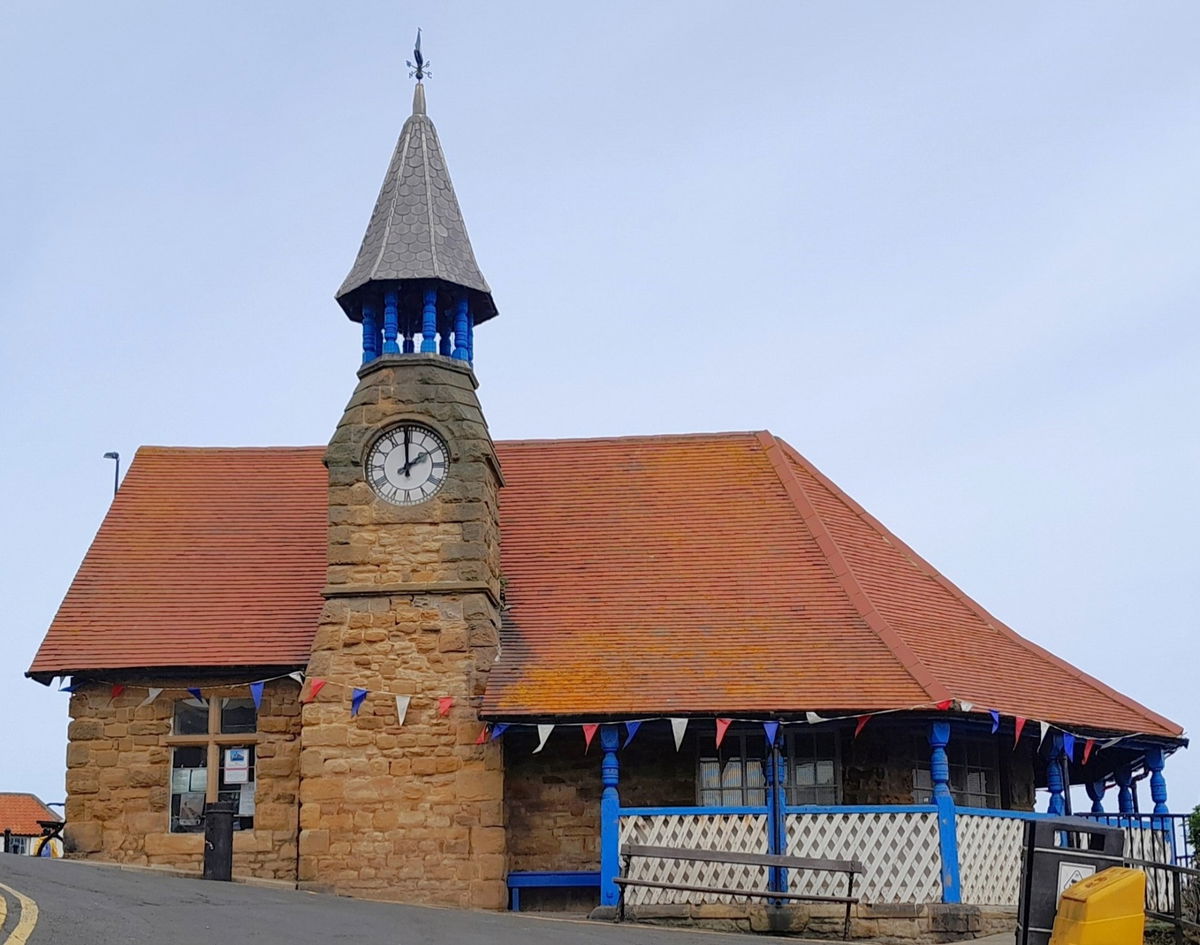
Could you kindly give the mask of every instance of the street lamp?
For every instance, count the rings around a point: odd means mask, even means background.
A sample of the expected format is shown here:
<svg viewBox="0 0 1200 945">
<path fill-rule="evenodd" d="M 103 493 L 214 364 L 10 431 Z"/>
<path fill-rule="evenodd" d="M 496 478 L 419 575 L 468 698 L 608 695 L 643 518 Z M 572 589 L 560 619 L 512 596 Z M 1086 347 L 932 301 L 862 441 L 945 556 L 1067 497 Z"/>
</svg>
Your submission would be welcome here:
<svg viewBox="0 0 1200 945">
<path fill-rule="evenodd" d="M 118 489 L 119 477 L 119 472 L 120 460 L 119 453 L 115 451 L 111 451 L 105 453 L 103 458 L 114 460 L 114 478 L 113 493 L 115 498 Z"/>
</svg>

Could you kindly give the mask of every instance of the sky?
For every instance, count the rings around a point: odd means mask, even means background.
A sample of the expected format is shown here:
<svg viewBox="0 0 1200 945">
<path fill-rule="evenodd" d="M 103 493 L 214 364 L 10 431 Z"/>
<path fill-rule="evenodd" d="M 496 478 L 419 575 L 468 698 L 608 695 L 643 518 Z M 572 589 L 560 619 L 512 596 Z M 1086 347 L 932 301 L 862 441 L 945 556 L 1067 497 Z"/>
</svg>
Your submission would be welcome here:
<svg viewBox="0 0 1200 945">
<path fill-rule="evenodd" d="M 1197 565 L 1200 367 L 1200 5 L 1188 2 L 608 3 L 283 2 L 176 4 L 10 0 L 0 5 L 0 397 L 8 523 L 0 579 L 6 617 L 0 652 L 1 787 L 62 801 L 67 698 L 22 676 L 112 498 L 112 449 L 127 463 L 139 445 L 324 444 L 355 384 L 361 338 L 332 299 L 355 254 L 412 93 L 404 63 L 419 25 L 432 72 L 426 90 L 476 253 L 502 314 L 476 333 L 476 370 L 495 439 L 768 429 L 787 440 L 959 586 L 1012 628 L 1191 730 L 1200 723 Z M 1173 811 L 1200 803 L 1200 752 L 1171 757 L 1166 771 Z"/>
</svg>

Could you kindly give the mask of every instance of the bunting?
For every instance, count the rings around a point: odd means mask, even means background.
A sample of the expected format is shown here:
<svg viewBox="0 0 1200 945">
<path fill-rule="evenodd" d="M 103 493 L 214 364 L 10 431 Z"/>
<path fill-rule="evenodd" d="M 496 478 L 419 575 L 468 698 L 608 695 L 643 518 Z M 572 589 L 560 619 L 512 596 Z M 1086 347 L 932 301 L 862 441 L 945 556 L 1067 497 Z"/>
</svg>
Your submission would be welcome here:
<svg viewBox="0 0 1200 945">
<path fill-rule="evenodd" d="M 490 738 L 493 740 L 499 739 L 509 727 L 509 723 L 496 723 L 491 728 Z"/>
<path fill-rule="evenodd" d="M 628 747 L 629 744 L 633 739 L 641 725 L 641 721 L 627 721 L 624 723 L 626 732 L 626 739 L 624 743 L 624 747 Z"/>
<path fill-rule="evenodd" d="M 161 688 L 151 688 L 148 690 L 148 694 L 139 704 L 139 708 L 153 703 L 164 690 Z"/>
<path fill-rule="evenodd" d="M 1023 717 L 1018 716 L 1014 718 L 1015 727 L 1014 744 L 1014 750 L 1018 743 L 1019 744 L 1023 728 L 1027 720 Z"/>
<path fill-rule="evenodd" d="M 308 703 L 314 701 L 321 690 L 325 686 L 327 681 L 323 678 L 311 677 L 309 680 L 309 691 L 307 696 L 300 699 L 301 704 Z"/>
<path fill-rule="evenodd" d="M 443 717 L 448 716 L 454 704 L 454 697 L 450 696 L 442 696 L 437 701 L 437 714 Z"/>
<path fill-rule="evenodd" d="M 988 710 L 992 720 L 991 733 L 993 735 L 997 733 L 1000 726 L 1000 714 L 997 710 L 992 709 Z"/>
<path fill-rule="evenodd" d="M 196 700 L 203 705 L 206 701 L 203 696 L 200 688 L 194 687 L 189 687 L 185 690 Z"/>
<path fill-rule="evenodd" d="M 733 719 L 725 718 L 716 718 L 716 747 L 719 749 L 726 733 Z"/>
<path fill-rule="evenodd" d="M 364 688 L 355 688 L 352 693 L 351 700 L 351 716 L 356 717 L 359 713 L 364 702 L 368 694 L 368 690 Z"/>
<path fill-rule="evenodd" d="M 411 696 L 405 695 L 396 695 L 395 699 L 397 714 L 397 722 L 398 726 L 403 726 L 411 699 Z"/>
<path fill-rule="evenodd" d="M 250 684 L 249 689 L 257 712 L 261 709 L 261 704 L 265 683 L 261 681 L 257 681 Z"/>
<path fill-rule="evenodd" d="M 805 711 L 806 722 L 809 724 L 817 724 L 826 720 L 813 711 Z"/>
<path fill-rule="evenodd" d="M 868 714 L 858 716 L 858 717 L 854 732 L 853 738 L 857 738 L 872 716 Z"/>
<path fill-rule="evenodd" d="M 935 708 L 942 711 L 947 711 L 953 707 L 953 700 L 950 699 L 940 701 L 935 704 Z"/>
<path fill-rule="evenodd" d="M 594 737 L 600 725 L 593 723 L 581 725 L 585 741 L 585 754 L 587 753 Z"/>
<path fill-rule="evenodd" d="M 122 694 L 126 690 L 126 685 L 118 683 L 119 684 L 113 684 L 111 688 L 111 698 L 114 700 Z"/>
<path fill-rule="evenodd" d="M 1073 762 L 1074 758 L 1074 751 L 1076 739 L 1072 733 L 1063 732 L 1063 752 L 1069 762 Z"/>
<path fill-rule="evenodd" d="M 688 719 L 675 717 L 670 719 L 674 741 L 677 752 L 680 750 L 688 723 Z"/>
<path fill-rule="evenodd" d="M 1095 739 L 1091 738 L 1087 738 L 1084 745 L 1082 760 L 1082 764 L 1085 765 L 1088 763 L 1089 759 L 1095 745 Z"/>
<path fill-rule="evenodd" d="M 301 671 L 295 671 L 288 674 L 286 678 L 290 678 L 297 682 L 299 685 L 303 686 L 304 678 L 304 673 Z"/>
<path fill-rule="evenodd" d="M 775 745 L 780 724 L 778 721 L 765 721 L 763 724 L 767 742 L 770 747 Z"/>
<path fill-rule="evenodd" d="M 489 724 L 485 723 L 482 727 L 474 743 L 476 745 L 480 745 L 484 744 L 489 740 L 491 727 Z"/>
<path fill-rule="evenodd" d="M 538 745 L 532 753 L 540 753 L 545 746 L 549 737 L 555 726 L 552 724 L 537 724 Z"/>
</svg>

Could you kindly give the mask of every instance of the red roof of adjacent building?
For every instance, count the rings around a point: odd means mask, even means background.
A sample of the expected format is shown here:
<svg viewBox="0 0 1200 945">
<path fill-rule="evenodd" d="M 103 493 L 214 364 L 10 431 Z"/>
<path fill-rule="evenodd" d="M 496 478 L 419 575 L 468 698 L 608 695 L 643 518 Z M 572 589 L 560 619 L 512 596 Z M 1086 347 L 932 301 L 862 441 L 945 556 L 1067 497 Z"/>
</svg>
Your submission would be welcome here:
<svg viewBox="0 0 1200 945">
<path fill-rule="evenodd" d="M 1108 730 L 1178 736 L 1181 728 L 1020 637 L 970 600 L 786 444 L 766 433 L 497 442 L 507 484 L 501 495 L 502 560 L 507 598 L 500 657 L 492 671 L 482 711 L 489 717 L 683 715 L 912 708 L 955 699 L 1012 715 Z M 146 449 L 141 449 L 30 670 L 33 675 L 138 667 L 300 665 L 307 662 L 325 579 L 326 478 L 321 449 Z"/>
<path fill-rule="evenodd" d="M 20 793 L 0 792 L 0 832 L 11 830 L 13 834 L 20 836 L 41 836 L 42 828 L 38 822 L 44 820 L 62 820 L 62 816 L 51 811 L 34 794 Z"/>
</svg>

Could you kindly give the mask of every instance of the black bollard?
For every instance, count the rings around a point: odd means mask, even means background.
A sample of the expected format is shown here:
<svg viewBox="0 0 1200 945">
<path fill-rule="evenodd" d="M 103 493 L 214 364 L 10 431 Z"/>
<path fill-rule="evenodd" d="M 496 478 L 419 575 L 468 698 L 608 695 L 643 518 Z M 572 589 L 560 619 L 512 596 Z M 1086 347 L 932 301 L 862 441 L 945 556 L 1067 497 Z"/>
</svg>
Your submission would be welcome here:
<svg viewBox="0 0 1200 945">
<path fill-rule="evenodd" d="M 233 802 L 214 802 L 206 804 L 204 812 L 205 845 L 204 854 L 203 878 L 207 880 L 230 881 L 232 876 L 233 819 L 237 805 Z"/>
<path fill-rule="evenodd" d="M 11 842 L 12 836 L 12 832 L 10 828 L 6 828 L 4 831 L 3 842 L 3 853 L 9 853 L 13 844 Z"/>
</svg>

